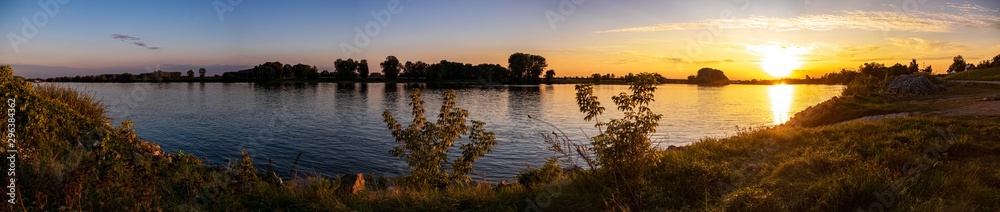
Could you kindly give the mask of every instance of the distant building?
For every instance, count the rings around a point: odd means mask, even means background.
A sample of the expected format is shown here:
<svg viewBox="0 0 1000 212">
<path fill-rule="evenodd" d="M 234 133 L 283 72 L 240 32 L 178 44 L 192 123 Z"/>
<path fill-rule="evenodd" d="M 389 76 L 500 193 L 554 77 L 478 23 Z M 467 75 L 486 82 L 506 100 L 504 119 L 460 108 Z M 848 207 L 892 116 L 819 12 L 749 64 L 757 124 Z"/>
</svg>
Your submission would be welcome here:
<svg viewBox="0 0 1000 212">
<path fill-rule="evenodd" d="M 974 69 L 974 65 L 970 64 L 967 64 L 964 70 L 965 71 L 970 71 Z M 948 74 L 957 73 L 957 71 L 953 69 L 949 69 L 947 72 Z"/>
</svg>

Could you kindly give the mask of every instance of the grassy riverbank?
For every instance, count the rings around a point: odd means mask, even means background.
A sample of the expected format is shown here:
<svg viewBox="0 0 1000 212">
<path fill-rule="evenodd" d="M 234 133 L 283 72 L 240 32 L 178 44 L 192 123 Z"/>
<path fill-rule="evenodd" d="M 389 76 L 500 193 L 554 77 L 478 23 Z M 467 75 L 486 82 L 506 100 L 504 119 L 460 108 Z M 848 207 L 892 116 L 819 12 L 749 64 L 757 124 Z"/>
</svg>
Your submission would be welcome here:
<svg viewBox="0 0 1000 212">
<path fill-rule="evenodd" d="M 967 105 L 996 103 L 978 101 L 982 96 L 996 94 L 1000 89 L 997 85 L 968 86 L 949 83 L 946 93 L 916 97 L 899 97 L 879 95 L 840 98 L 826 102 L 798 114 L 786 125 L 770 128 L 744 130 L 732 137 L 721 139 L 706 139 L 679 150 L 659 150 L 655 152 L 655 165 L 637 164 L 644 171 L 626 182 L 594 170 L 559 175 L 555 181 L 528 187 L 516 183 L 501 187 L 490 184 L 453 185 L 443 189 L 416 189 L 388 185 L 396 179 L 369 179 L 365 190 L 353 195 L 338 192 L 339 180 L 310 177 L 299 179 L 279 179 L 267 174 L 265 167 L 253 167 L 251 154 L 229 167 L 208 166 L 192 155 L 163 153 L 156 144 L 137 138 L 128 121 L 112 128 L 102 108 L 93 98 L 65 88 L 33 85 L 13 77 L 9 66 L 0 67 L 0 85 L 6 98 L 17 99 L 17 135 L 22 159 L 18 163 L 18 193 L 15 205 L 6 204 L 7 211 L 62 210 L 123 211 L 146 210 L 235 210 L 406 211 L 419 210 L 442 211 L 480 210 L 491 211 L 521 211 L 526 209 L 578 211 L 634 210 L 670 210 L 835 211 L 880 209 L 946 211 L 1000 211 L 1000 131 L 1000 114 L 979 111 L 959 111 Z M 843 121 L 867 116 L 911 111 L 914 116 L 873 121 Z"/>
<path fill-rule="evenodd" d="M 993 81 L 1000 81 L 1000 68 L 989 68 L 985 69 L 972 70 L 951 74 L 944 77 L 945 80 L 970 80 Z"/>
</svg>

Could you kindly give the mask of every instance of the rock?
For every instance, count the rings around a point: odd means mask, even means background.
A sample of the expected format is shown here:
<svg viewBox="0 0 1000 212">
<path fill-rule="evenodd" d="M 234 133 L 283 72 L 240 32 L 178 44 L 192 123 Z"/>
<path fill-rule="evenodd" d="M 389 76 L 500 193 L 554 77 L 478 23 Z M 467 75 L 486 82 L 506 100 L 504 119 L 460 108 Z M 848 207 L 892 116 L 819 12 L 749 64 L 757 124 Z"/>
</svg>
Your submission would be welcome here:
<svg viewBox="0 0 1000 212">
<path fill-rule="evenodd" d="M 340 186 L 338 187 L 337 191 L 341 193 L 350 195 L 355 194 L 363 190 L 365 185 L 365 181 L 361 172 L 356 174 L 349 174 L 342 177 L 341 178 Z"/>
<path fill-rule="evenodd" d="M 918 74 L 911 74 L 907 75 L 902 75 L 894 77 L 890 80 L 886 87 L 886 93 L 893 94 L 922 95 L 927 95 L 941 92 L 945 89 L 933 81 L 926 76 Z"/>
</svg>

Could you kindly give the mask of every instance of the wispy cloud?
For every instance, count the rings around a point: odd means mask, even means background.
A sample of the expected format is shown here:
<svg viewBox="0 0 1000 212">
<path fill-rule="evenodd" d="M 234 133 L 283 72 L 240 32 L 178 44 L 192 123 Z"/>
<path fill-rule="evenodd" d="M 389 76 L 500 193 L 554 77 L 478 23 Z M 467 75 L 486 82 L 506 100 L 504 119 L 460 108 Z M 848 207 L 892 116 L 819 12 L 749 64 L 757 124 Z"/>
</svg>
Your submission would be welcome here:
<svg viewBox="0 0 1000 212">
<path fill-rule="evenodd" d="M 933 40 L 927 40 L 919 38 L 888 38 L 888 40 L 891 44 L 902 47 L 911 48 L 926 52 L 948 51 L 949 52 L 959 51 L 963 51 L 971 49 L 971 47 L 953 42 Z"/>
<path fill-rule="evenodd" d="M 948 4 L 947 2 L 947 7 L 957 9 L 963 12 L 968 13 L 975 12 L 996 13 L 1000 12 L 1000 10 L 993 8 L 995 9 L 988 8 L 978 5 L 967 3 L 959 3 L 949 2 Z"/>
<path fill-rule="evenodd" d="M 156 50 L 160 49 L 160 47 L 156 47 L 150 46 L 143 42 L 139 42 L 140 38 L 127 35 L 119 34 L 114 34 L 110 37 L 117 39 L 123 42 L 129 43 L 151 50 Z"/>
<path fill-rule="evenodd" d="M 877 50 L 881 48 L 880 46 L 869 45 L 867 46 L 846 46 L 842 48 L 841 49 L 835 56 L 843 58 L 851 58 L 856 56 L 860 54 L 866 54 Z"/>
<path fill-rule="evenodd" d="M 997 29 L 1000 24 L 1000 17 L 995 14 L 988 15 L 984 14 L 970 14 L 956 15 L 944 13 L 937 13 L 915 12 L 906 13 L 887 11 L 868 11 L 852 10 L 835 12 L 831 14 L 817 14 L 803 15 L 791 18 L 781 18 L 757 16 L 745 18 L 715 19 L 707 19 L 698 21 L 678 23 L 669 23 L 647 26 L 616 29 L 596 32 L 597 33 L 632 32 L 646 32 L 705 29 L 761 29 L 779 31 L 795 31 L 804 30 L 823 31 L 843 29 L 878 31 L 946 32 L 954 31 L 956 26 L 962 26 Z"/>
<path fill-rule="evenodd" d="M 921 61 L 947 60 L 951 59 L 955 56 L 922 56 L 920 57 L 883 57 L 863 58 L 849 59 L 844 61 L 857 62 L 877 62 L 881 61 L 886 62 L 886 61 L 890 62 L 899 63 L 909 62 L 909 60 L 914 59 Z"/>
<path fill-rule="evenodd" d="M 126 35 L 118 34 L 114 34 L 113 33 L 112 38 L 118 39 L 124 41 L 129 41 L 140 40 L 140 38 L 130 36 Z"/>
</svg>

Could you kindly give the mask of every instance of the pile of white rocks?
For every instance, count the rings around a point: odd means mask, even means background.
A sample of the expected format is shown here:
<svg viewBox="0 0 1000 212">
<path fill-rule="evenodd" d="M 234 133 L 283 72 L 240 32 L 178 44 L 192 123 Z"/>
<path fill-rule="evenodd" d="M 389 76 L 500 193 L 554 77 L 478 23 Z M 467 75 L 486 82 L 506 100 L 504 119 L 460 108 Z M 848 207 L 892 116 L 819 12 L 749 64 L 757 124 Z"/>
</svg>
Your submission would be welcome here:
<svg viewBox="0 0 1000 212">
<path fill-rule="evenodd" d="M 894 77 L 890 80 L 886 87 L 886 92 L 890 94 L 927 95 L 942 92 L 944 88 L 928 78 L 930 76 L 926 76 L 917 74 L 911 74 L 907 75 L 902 75 Z"/>
</svg>

